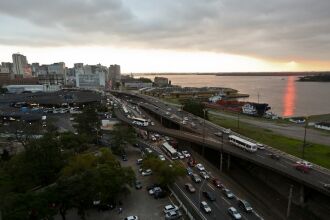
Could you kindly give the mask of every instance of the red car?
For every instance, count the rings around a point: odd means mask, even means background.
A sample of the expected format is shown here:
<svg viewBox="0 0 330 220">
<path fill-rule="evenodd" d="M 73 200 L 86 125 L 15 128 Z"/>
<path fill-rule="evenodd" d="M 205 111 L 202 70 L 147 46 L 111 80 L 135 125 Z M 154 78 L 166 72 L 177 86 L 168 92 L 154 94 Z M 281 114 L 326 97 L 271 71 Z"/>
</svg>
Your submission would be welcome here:
<svg viewBox="0 0 330 220">
<path fill-rule="evenodd" d="M 195 167 L 196 163 L 196 161 L 195 160 L 191 158 L 190 160 L 189 158 L 189 161 L 187 163 L 189 167 Z"/>
<path fill-rule="evenodd" d="M 308 173 L 309 172 L 311 168 L 305 165 L 301 164 L 294 164 L 294 167 L 298 170 L 304 173 Z"/>
<path fill-rule="evenodd" d="M 224 187 L 222 183 L 221 184 L 220 180 L 215 178 L 215 179 L 212 180 L 213 185 L 218 188 L 223 188 Z"/>
</svg>

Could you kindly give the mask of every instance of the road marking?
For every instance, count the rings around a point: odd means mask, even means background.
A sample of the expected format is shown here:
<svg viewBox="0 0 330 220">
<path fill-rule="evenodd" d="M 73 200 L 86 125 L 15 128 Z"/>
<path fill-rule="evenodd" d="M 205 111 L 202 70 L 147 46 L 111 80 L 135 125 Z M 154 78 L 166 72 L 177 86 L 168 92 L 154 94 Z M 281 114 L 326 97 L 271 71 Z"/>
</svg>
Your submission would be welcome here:
<svg viewBox="0 0 330 220">
<path fill-rule="evenodd" d="M 214 191 L 216 191 L 216 190 L 210 183 L 206 184 Z"/>
<path fill-rule="evenodd" d="M 200 212 L 200 211 L 197 207 L 190 199 L 179 186 L 175 183 L 176 186 L 182 193 L 186 198 L 187 200 L 188 201 L 193 205 L 200 215 L 201 216 L 206 220 L 208 219 Z"/>
<path fill-rule="evenodd" d="M 232 204 L 228 201 L 227 200 L 227 199 L 223 198 L 225 197 L 222 197 L 225 202 L 229 205 L 230 205 Z"/>
</svg>

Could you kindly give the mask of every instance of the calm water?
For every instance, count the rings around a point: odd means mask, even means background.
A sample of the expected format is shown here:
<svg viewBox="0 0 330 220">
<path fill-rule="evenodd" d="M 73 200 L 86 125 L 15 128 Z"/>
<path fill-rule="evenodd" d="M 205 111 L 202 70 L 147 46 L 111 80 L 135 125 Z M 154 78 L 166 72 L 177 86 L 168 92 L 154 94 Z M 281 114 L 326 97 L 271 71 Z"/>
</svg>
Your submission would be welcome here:
<svg viewBox="0 0 330 220">
<path fill-rule="evenodd" d="M 196 75 L 161 75 L 168 78 L 172 81 L 172 84 L 184 86 L 197 87 L 202 87 L 206 86 L 211 87 L 227 87 L 235 89 L 242 93 L 245 93 L 251 96 L 245 100 L 256 102 L 258 102 L 258 93 L 259 95 L 259 102 L 267 103 L 272 107 L 271 111 L 282 116 L 300 116 L 330 113 L 330 83 L 312 82 L 296 82 L 297 77 L 293 76 L 284 77 L 280 76 L 228 76 Z M 152 79 L 156 76 L 143 76 Z"/>
</svg>

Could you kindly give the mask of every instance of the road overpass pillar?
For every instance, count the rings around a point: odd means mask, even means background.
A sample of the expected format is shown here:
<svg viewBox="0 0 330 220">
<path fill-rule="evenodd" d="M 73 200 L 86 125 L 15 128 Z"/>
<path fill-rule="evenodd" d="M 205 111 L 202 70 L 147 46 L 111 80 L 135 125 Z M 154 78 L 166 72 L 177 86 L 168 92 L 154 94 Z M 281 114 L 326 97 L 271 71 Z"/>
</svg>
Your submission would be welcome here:
<svg viewBox="0 0 330 220">
<path fill-rule="evenodd" d="M 230 168 L 230 155 L 228 154 L 227 167 L 228 171 Z"/>
<path fill-rule="evenodd" d="M 220 172 L 222 172 L 223 160 L 223 154 L 221 151 L 220 156 Z"/>
<path fill-rule="evenodd" d="M 305 189 L 304 191 L 304 186 L 305 185 L 301 184 L 300 191 L 300 201 L 299 201 L 301 206 L 302 205 L 305 203 L 305 194 L 304 196 L 305 192 L 304 194 Z"/>
</svg>

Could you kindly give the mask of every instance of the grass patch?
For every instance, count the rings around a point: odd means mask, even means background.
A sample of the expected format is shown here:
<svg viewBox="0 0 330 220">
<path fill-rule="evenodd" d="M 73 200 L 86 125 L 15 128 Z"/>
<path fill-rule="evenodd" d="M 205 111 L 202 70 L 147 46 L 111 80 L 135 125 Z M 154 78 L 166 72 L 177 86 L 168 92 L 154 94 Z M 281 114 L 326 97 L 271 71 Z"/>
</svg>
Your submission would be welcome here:
<svg viewBox="0 0 330 220">
<path fill-rule="evenodd" d="M 303 141 L 301 140 L 286 137 L 281 135 L 275 134 L 269 129 L 265 129 L 249 124 L 242 122 L 239 123 L 239 130 L 237 124 L 237 120 L 220 117 L 212 115 L 209 115 L 209 120 L 214 123 L 230 129 L 252 139 L 265 144 L 282 151 L 300 158 L 302 157 L 302 151 Z M 311 162 L 330 169 L 330 147 L 328 146 L 317 144 L 312 143 L 308 143 L 305 149 L 305 159 Z"/>
<path fill-rule="evenodd" d="M 163 101 L 174 104 L 178 105 L 182 105 L 182 104 L 178 98 L 161 98 Z"/>
</svg>

